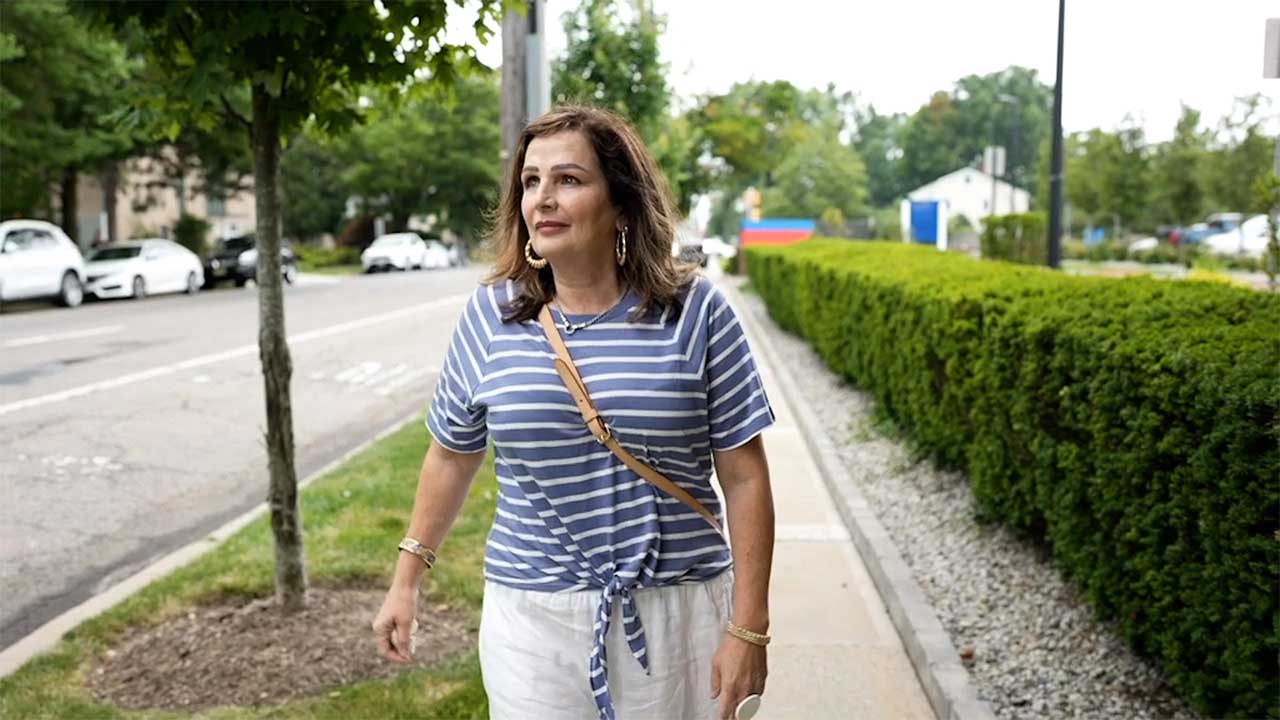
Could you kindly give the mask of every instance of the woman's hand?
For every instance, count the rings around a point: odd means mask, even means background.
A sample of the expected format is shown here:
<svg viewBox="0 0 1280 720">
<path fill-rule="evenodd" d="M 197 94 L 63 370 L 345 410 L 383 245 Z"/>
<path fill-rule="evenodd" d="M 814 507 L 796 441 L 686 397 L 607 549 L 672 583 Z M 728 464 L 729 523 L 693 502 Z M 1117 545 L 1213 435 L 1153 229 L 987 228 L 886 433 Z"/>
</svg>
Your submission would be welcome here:
<svg viewBox="0 0 1280 720">
<path fill-rule="evenodd" d="M 416 586 L 407 587 L 393 586 L 389 591 L 380 610 L 373 622 L 372 626 L 381 655 L 389 661 L 400 663 L 406 663 L 412 661 L 413 645 L 413 634 L 417 627 L 416 614 L 418 591 Z"/>
<path fill-rule="evenodd" d="M 712 661 L 711 677 L 712 681 L 712 698 L 720 698 L 720 720 L 732 720 L 736 708 L 743 699 L 752 694 L 763 694 L 767 673 L 767 651 L 765 647 L 752 644 L 726 633 Z"/>
</svg>

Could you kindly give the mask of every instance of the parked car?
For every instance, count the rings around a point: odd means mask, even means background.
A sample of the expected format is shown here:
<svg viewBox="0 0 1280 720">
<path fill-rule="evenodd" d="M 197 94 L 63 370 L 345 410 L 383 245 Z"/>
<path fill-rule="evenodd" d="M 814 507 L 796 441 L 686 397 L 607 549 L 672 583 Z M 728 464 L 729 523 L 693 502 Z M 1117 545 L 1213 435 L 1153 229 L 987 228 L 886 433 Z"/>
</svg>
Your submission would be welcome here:
<svg viewBox="0 0 1280 720">
<path fill-rule="evenodd" d="M 223 281 L 232 280 L 237 287 L 242 287 L 250 280 L 256 280 L 257 264 L 256 238 L 251 234 L 224 239 L 220 241 L 206 261 L 204 267 L 205 285 L 210 288 Z M 291 285 L 296 281 L 298 273 L 296 255 L 288 244 L 282 241 L 281 246 L 281 264 L 283 280 Z"/>
<path fill-rule="evenodd" d="M 1176 245 L 1194 245 L 1198 244 L 1211 235 L 1227 232 L 1236 228 L 1243 221 L 1243 215 L 1239 213 L 1216 213 L 1208 216 L 1205 222 L 1194 224 L 1188 228 L 1178 230 L 1171 234 L 1171 242 Z"/>
<path fill-rule="evenodd" d="M 461 265 L 462 261 L 458 244 L 456 242 L 447 246 L 446 247 L 448 262 L 450 267 L 456 267 Z"/>
<path fill-rule="evenodd" d="M 1259 214 L 1247 219 L 1231 230 L 1210 235 L 1203 239 L 1204 247 L 1211 252 L 1222 255 L 1246 255 L 1259 258 L 1265 253 L 1268 240 L 1268 230 L 1267 215 Z"/>
<path fill-rule="evenodd" d="M 429 238 L 426 242 L 426 252 L 421 266 L 428 269 L 446 269 L 458 264 L 456 248 L 446 247 L 443 242 Z"/>
<path fill-rule="evenodd" d="M 184 247 L 167 239 L 145 239 L 102 246 L 92 251 L 86 262 L 87 292 L 101 299 L 129 297 L 142 300 L 146 295 L 176 292 L 195 293 L 204 285 L 204 272 L 199 256 Z"/>
<path fill-rule="evenodd" d="M 81 304 L 84 296 L 85 268 L 83 258 L 76 244 L 57 226 L 47 222 L 32 220 L 12 220 L 0 222 L 0 303 L 19 300 L 52 298 L 65 307 L 75 307 Z"/>
<path fill-rule="evenodd" d="M 408 232 L 384 234 L 376 239 L 373 243 L 361 253 L 361 263 L 365 273 L 394 269 L 404 271 L 410 269 L 422 269 L 427 251 L 427 243 L 416 233 Z"/>
</svg>

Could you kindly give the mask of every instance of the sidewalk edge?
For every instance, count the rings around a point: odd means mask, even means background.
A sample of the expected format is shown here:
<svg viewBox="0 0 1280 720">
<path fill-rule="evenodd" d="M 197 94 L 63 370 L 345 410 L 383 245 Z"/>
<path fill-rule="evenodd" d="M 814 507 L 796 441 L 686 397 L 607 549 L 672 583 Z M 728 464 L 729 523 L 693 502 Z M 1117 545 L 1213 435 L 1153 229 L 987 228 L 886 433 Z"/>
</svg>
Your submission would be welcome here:
<svg viewBox="0 0 1280 720">
<path fill-rule="evenodd" d="M 981 699 L 953 644 L 906 563 L 851 477 L 820 420 L 801 399 L 796 382 L 781 366 L 771 340 L 762 328 L 751 334 L 756 348 L 774 370 L 773 375 L 786 397 L 815 463 L 886 607 L 935 714 L 941 720 L 995 720 L 990 704 Z M 719 285 L 731 294 L 732 304 L 758 328 L 765 322 L 773 322 L 745 303 L 735 282 L 726 277 Z"/>
<path fill-rule="evenodd" d="M 0 678 L 8 677 L 33 658 L 53 648 L 69 632 L 88 620 L 105 612 L 128 598 L 152 582 L 197 559 L 222 544 L 242 528 L 267 512 L 268 504 L 263 502 L 199 539 L 171 552 L 132 575 L 50 620 L 0 653 Z M 300 490 L 422 415 L 423 410 L 418 410 L 392 424 L 321 468 L 299 482 Z"/>
</svg>

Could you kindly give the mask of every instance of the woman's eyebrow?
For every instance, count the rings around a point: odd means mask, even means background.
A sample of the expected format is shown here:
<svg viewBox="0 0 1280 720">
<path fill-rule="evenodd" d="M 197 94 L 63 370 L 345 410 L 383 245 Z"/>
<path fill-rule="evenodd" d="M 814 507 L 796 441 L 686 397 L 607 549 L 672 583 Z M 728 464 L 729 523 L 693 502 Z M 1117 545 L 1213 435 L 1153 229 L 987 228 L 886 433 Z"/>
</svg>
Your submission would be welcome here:
<svg viewBox="0 0 1280 720">
<path fill-rule="evenodd" d="M 574 169 L 585 173 L 588 170 L 584 167 L 575 163 L 562 163 L 553 166 L 549 169 L 553 172 Z M 527 165 L 523 168 L 522 173 L 535 173 L 539 171 L 536 166 Z"/>
</svg>

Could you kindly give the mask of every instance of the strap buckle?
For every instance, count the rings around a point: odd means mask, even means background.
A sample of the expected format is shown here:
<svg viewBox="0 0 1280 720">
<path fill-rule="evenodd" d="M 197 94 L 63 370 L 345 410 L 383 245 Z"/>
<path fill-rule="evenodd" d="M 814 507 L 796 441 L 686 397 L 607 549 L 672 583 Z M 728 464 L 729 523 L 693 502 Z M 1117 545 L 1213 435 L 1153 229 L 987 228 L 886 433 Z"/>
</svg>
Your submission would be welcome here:
<svg viewBox="0 0 1280 720">
<path fill-rule="evenodd" d="M 605 445 L 612 437 L 611 431 L 601 416 L 596 414 L 586 420 L 586 425 L 596 441 L 601 445 Z M 598 421 L 601 432 L 598 433 L 591 429 L 591 424 Z"/>
</svg>

